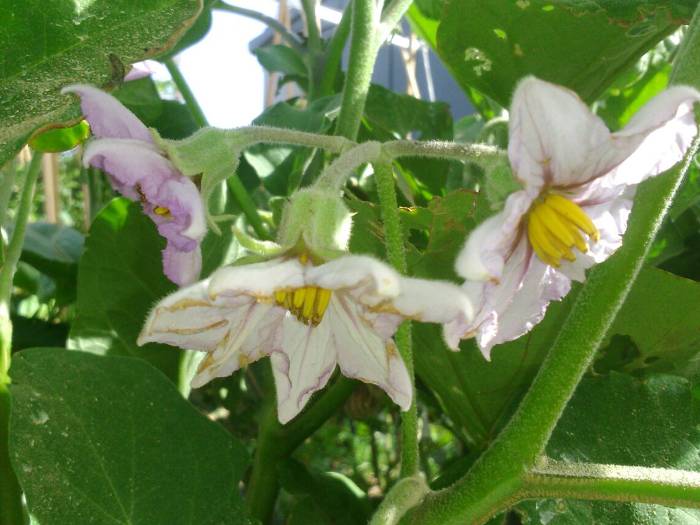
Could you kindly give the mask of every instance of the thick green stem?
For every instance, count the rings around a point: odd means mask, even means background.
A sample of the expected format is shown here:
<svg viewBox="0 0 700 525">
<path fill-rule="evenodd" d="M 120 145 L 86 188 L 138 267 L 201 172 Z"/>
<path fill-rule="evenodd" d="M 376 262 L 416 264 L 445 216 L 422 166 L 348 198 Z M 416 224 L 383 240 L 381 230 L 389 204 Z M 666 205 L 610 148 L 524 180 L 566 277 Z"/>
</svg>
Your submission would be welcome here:
<svg viewBox="0 0 700 525">
<path fill-rule="evenodd" d="M 405 249 L 405 239 L 400 220 L 398 204 L 394 184 L 393 169 L 391 163 L 374 163 L 374 173 L 384 227 L 386 249 L 388 262 L 401 273 L 405 273 L 407 268 Z M 408 411 L 402 414 L 401 427 L 402 442 L 401 447 L 401 477 L 408 477 L 417 473 L 419 466 L 419 456 L 416 393 L 414 385 L 412 403 Z M 401 326 L 395 336 L 395 341 L 408 370 L 412 383 L 415 383 L 412 349 L 412 343 L 410 322 L 406 321 Z"/>
<path fill-rule="evenodd" d="M 623 247 L 608 262 L 595 268 L 590 275 L 531 387 L 514 416 L 493 444 L 462 479 L 446 490 L 430 495 L 420 507 L 409 513 L 405 522 L 410 523 L 450 525 L 463 523 L 480 524 L 519 499 L 530 471 L 534 469 L 557 422 L 625 299 L 641 268 L 675 194 L 697 150 L 696 140 L 683 166 L 646 183 L 639 190 Z M 686 69 L 694 67 L 694 60 L 685 59 L 677 63 L 674 78 L 697 79 L 697 70 L 691 73 Z M 700 48 L 700 32 L 692 28 L 688 35 L 692 42 L 684 42 L 685 49 L 694 49 L 693 56 Z M 696 13 L 694 25 L 700 20 Z"/>
<path fill-rule="evenodd" d="M 342 95 L 341 109 L 337 121 L 336 134 L 352 139 L 357 136 L 364 108 L 379 47 L 379 42 L 377 38 L 377 31 L 379 20 L 379 14 L 374 0 L 354 0 L 352 6 L 351 41 L 349 63 Z"/>
<path fill-rule="evenodd" d="M 169 58 L 163 61 L 170 74 L 174 83 L 180 92 L 197 125 L 201 128 L 208 127 L 208 122 L 204 113 L 179 68 L 172 58 Z"/>
<path fill-rule="evenodd" d="M 396 140 L 383 143 L 382 148 L 385 155 L 391 159 L 403 157 L 421 157 L 459 160 L 464 162 L 468 161 L 477 162 L 488 169 L 489 164 L 508 162 L 506 153 L 497 147 L 481 144 L 467 144 L 438 141 L 424 141 Z"/>
<path fill-rule="evenodd" d="M 671 469 L 599 464 L 574 464 L 547 460 L 526 475 L 522 498 L 555 498 L 618 501 L 624 502 L 629 501 L 692 508 L 700 508 L 700 473 Z"/>
<path fill-rule="evenodd" d="M 257 11 L 227 4 L 222 1 L 218 1 L 213 8 L 241 15 L 253 19 L 257 20 L 265 24 L 280 35 L 280 37 L 284 40 L 291 46 L 299 50 L 303 50 L 303 42 L 299 37 L 290 31 L 281 23 L 276 19 L 263 14 Z"/>
<path fill-rule="evenodd" d="M 35 153 L 29 165 L 23 182 L 23 186 L 14 226 L 4 262 L 0 271 L 0 525 L 22 525 L 24 521 L 21 498 L 22 493 L 11 465 L 9 451 L 9 428 L 10 400 L 8 386 L 10 382 L 9 371 L 11 356 L 12 325 L 10 319 L 10 303 L 13 279 L 22 250 L 37 179 L 40 172 L 42 154 Z"/>
<path fill-rule="evenodd" d="M 316 185 L 327 187 L 337 191 L 340 191 L 353 171 L 364 164 L 378 159 L 381 154 L 381 143 L 373 141 L 369 141 L 360 144 L 348 150 L 337 158 L 322 172 L 317 181 Z"/>
<path fill-rule="evenodd" d="M 286 425 L 281 425 L 277 419 L 274 396 L 270 396 L 264 408 L 260 425 L 253 467 L 246 494 L 246 503 L 251 515 L 264 523 L 269 523 L 279 488 L 278 481 L 278 465 L 291 454 L 330 417 L 338 410 L 351 394 L 355 382 L 340 375 L 329 387 L 312 400 L 303 413 Z M 267 391 L 274 392 L 271 383 Z"/>
</svg>

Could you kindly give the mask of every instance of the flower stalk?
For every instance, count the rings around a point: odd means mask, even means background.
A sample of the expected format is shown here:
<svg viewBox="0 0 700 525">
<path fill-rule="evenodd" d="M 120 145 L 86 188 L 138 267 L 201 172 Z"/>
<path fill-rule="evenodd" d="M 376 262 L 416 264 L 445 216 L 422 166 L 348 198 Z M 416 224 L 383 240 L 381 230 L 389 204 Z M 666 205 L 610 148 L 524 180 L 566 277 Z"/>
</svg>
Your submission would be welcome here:
<svg viewBox="0 0 700 525">
<path fill-rule="evenodd" d="M 390 163 L 377 162 L 374 166 L 374 173 L 384 227 L 387 259 L 394 268 L 401 273 L 405 274 L 407 268 L 405 250 L 405 241 L 400 221 L 398 204 L 394 184 L 393 169 Z M 409 372 L 413 386 L 413 393 L 411 406 L 408 411 L 402 414 L 401 423 L 401 477 L 407 477 L 416 474 L 419 467 L 419 453 L 416 397 L 410 321 L 405 321 L 395 335 L 395 341 Z"/>
<path fill-rule="evenodd" d="M 35 152 L 25 174 L 22 191 L 12 234 L 0 273 L 0 510 L 0 525 L 22 525 L 24 520 L 21 497 L 22 493 L 11 464 L 9 453 L 9 423 L 10 399 L 8 386 L 10 382 L 9 371 L 11 360 L 12 325 L 10 319 L 10 302 L 13 278 L 20 258 L 29 217 L 37 179 L 40 172 L 42 154 Z"/>
</svg>

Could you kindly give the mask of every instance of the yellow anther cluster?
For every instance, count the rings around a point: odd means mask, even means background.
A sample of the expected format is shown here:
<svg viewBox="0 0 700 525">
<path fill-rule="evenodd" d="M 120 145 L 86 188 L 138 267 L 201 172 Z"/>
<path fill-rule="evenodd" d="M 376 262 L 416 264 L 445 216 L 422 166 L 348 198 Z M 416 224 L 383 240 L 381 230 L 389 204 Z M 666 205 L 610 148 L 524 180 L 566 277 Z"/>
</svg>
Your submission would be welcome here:
<svg viewBox="0 0 700 525">
<path fill-rule="evenodd" d="M 575 261 L 574 246 L 582 253 L 588 252 L 588 245 L 582 233 L 583 232 L 594 242 L 599 241 L 599 232 L 591 220 L 579 206 L 561 195 L 550 193 L 536 203 L 529 212 L 528 219 L 528 237 L 535 252 L 542 261 L 554 267 L 559 267 L 562 258 L 571 261 Z"/>
<path fill-rule="evenodd" d="M 330 301 L 332 293 L 331 291 L 323 288 L 313 287 L 305 287 L 287 291 L 279 291 L 275 292 L 275 302 L 289 311 L 301 322 L 308 325 L 318 325 L 321 321 Z"/>
<path fill-rule="evenodd" d="M 162 216 L 166 218 L 171 218 L 171 213 L 169 209 L 170 208 L 159 206 L 155 206 L 153 210 L 156 215 Z"/>
</svg>

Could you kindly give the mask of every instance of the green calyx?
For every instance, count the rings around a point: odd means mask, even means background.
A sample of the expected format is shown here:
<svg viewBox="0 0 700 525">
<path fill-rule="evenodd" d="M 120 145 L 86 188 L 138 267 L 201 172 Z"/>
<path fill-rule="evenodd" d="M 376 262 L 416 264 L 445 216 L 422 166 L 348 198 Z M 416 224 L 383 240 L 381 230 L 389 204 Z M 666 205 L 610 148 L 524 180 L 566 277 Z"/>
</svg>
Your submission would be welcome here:
<svg viewBox="0 0 700 525">
<path fill-rule="evenodd" d="M 338 192 L 319 187 L 310 187 L 295 192 L 291 197 L 284 211 L 278 237 L 278 241 L 281 246 L 287 248 L 302 246 L 312 253 L 324 259 L 335 258 L 339 252 L 347 252 L 348 248 L 352 224 L 352 215 Z"/>
</svg>

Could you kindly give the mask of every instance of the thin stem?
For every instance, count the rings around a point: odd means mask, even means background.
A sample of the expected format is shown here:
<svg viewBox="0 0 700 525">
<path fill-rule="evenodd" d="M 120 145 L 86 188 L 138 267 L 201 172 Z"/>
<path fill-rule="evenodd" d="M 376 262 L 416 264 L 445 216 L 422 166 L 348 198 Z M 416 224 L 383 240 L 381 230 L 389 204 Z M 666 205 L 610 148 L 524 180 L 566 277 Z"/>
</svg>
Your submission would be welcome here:
<svg viewBox="0 0 700 525">
<path fill-rule="evenodd" d="M 363 164 L 373 161 L 378 159 L 381 154 L 381 143 L 373 141 L 369 141 L 360 144 L 348 150 L 333 161 L 321 174 L 316 184 L 320 186 L 325 186 L 339 191 L 345 185 L 346 181 L 353 171 Z"/>
<path fill-rule="evenodd" d="M 306 23 L 308 39 L 308 47 L 313 52 L 320 49 L 321 45 L 320 28 L 319 30 L 318 21 L 316 15 L 316 6 L 317 0 L 302 0 L 302 7 Z"/>
<path fill-rule="evenodd" d="M 236 202 L 243 212 L 258 237 L 264 240 L 272 240 L 271 236 L 265 227 L 263 222 L 258 212 L 257 206 L 255 205 L 246 189 L 237 175 L 233 174 L 226 179 L 228 187 Z"/>
<path fill-rule="evenodd" d="M 393 0 L 384 8 L 381 18 L 381 22 L 383 29 L 382 36 L 382 40 L 386 39 L 389 34 L 400 21 L 403 16 L 413 2 L 413 0 Z"/>
<path fill-rule="evenodd" d="M 496 147 L 483 144 L 467 144 L 439 141 L 424 141 L 396 140 L 383 143 L 382 146 L 384 154 L 391 159 L 403 157 L 423 157 L 460 160 L 464 162 L 469 161 L 475 161 L 483 164 L 491 162 L 507 162 L 507 157 L 504 151 Z"/>
<path fill-rule="evenodd" d="M 323 74 L 319 86 L 319 96 L 327 96 L 335 93 L 335 86 L 337 78 L 341 68 L 343 52 L 349 35 L 352 16 L 352 4 L 349 4 L 343 13 L 341 20 L 336 29 L 326 49 L 324 60 Z"/>
<path fill-rule="evenodd" d="M 257 11 L 227 4 L 222 1 L 218 1 L 213 8 L 241 15 L 253 19 L 257 20 L 265 24 L 280 35 L 280 37 L 290 45 L 298 50 L 303 50 L 303 40 L 290 31 L 281 23 L 276 19 L 263 14 Z"/>
<path fill-rule="evenodd" d="M 14 187 L 14 185 L 17 169 L 11 166 L 6 169 L 4 174 L 2 177 L 2 181 L 0 185 L 0 226 L 4 226 L 7 215 L 8 206 Z"/>
<path fill-rule="evenodd" d="M 394 184 L 393 169 L 391 163 L 375 163 L 374 172 L 384 228 L 387 257 L 390 264 L 401 273 L 405 273 L 407 268 L 404 235 L 400 220 L 398 203 Z M 409 409 L 402 414 L 401 425 L 402 442 L 401 447 L 401 477 L 407 477 L 416 474 L 419 468 L 419 451 L 416 397 L 410 321 L 405 321 L 395 335 L 395 340 L 410 376 L 413 387 L 412 403 Z"/>
<path fill-rule="evenodd" d="M 239 141 L 244 143 L 244 147 L 249 147 L 259 143 L 278 144 L 285 144 L 315 148 L 321 148 L 333 153 L 340 153 L 356 145 L 356 143 L 343 137 L 323 135 L 283 128 L 268 127 L 262 126 L 247 126 L 224 131 L 224 133 L 234 140 Z"/>
<path fill-rule="evenodd" d="M 179 68 L 172 58 L 164 59 L 164 64 L 168 70 L 171 76 L 173 81 L 181 94 L 197 125 L 201 128 L 207 127 L 209 125 L 205 115 Z"/>
<path fill-rule="evenodd" d="M 379 48 L 376 31 L 378 24 L 378 10 L 375 5 L 375 0 L 354 0 L 352 7 L 351 39 L 349 63 L 342 96 L 341 109 L 337 121 L 336 134 L 352 139 L 356 138 L 360 125 L 376 59 Z"/>
<path fill-rule="evenodd" d="M 631 466 L 596 464 L 573 464 L 548 460 L 525 476 L 524 498 L 556 498 L 634 502 L 693 508 L 700 508 L 700 473 L 689 471 Z"/>
<path fill-rule="evenodd" d="M 12 327 L 9 310 L 13 280 L 22 249 L 36 184 L 41 166 L 42 154 L 35 152 L 26 172 L 14 227 L 4 262 L 0 271 L 0 510 L 0 525 L 22 525 L 24 521 L 21 497 L 22 493 L 11 465 L 9 450 L 9 426 L 10 400 L 8 386 L 10 382 L 9 371 L 11 359 L 11 349 Z"/>
</svg>

